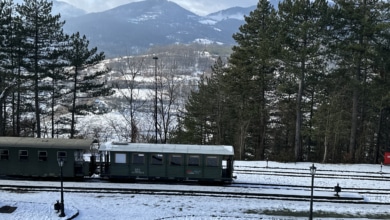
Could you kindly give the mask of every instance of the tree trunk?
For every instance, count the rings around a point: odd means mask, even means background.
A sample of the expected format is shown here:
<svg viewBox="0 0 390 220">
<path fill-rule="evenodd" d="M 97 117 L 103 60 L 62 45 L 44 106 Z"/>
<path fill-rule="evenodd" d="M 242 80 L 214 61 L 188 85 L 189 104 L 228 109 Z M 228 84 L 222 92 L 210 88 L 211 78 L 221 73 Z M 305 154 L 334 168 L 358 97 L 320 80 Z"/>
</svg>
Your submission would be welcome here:
<svg viewBox="0 0 390 220">
<path fill-rule="evenodd" d="M 296 128 L 295 135 L 295 161 L 301 161 L 302 159 L 302 153 L 301 134 L 301 129 L 302 117 L 301 106 L 303 91 L 304 77 L 304 73 L 302 72 L 300 81 L 299 82 L 299 88 L 297 96 L 296 113 L 296 123 L 295 130 Z"/>
<path fill-rule="evenodd" d="M 349 156 L 351 161 L 348 161 L 353 163 L 355 160 L 355 159 L 356 140 L 358 121 L 358 107 L 359 95 L 358 86 L 354 86 L 353 90 L 353 94 L 352 101 L 353 102 L 352 107 L 351 129 L 350 137 L 349 149 Z M 360 72 L 360 65 L 358 65 L 357 69 L 356 78 L 356 82 L 360 82 L 359 78 Z"/>
</svg>

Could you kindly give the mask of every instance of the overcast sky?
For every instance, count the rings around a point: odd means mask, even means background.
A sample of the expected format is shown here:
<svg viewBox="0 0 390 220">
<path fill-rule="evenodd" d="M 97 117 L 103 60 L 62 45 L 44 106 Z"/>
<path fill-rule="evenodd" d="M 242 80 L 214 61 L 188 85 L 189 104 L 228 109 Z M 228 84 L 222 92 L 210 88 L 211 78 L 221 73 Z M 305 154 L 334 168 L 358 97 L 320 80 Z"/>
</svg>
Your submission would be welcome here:
<svg viewBox="0 0 390 220">
<path fill-rule="evenodd" d="M 258 4 L 258 0 L 169 0 L 176 3 L 182 7 L 190 11 L 199 15 L 204 15 L 221 10 L 231 7 L 237 6 L 246 7 Z M 117 6 L 133 2 L 139 1 L 141 0 L 59 0 L 61 1 L 69 3 L 88 12 L 95 12 L 107 10 Z"/>
</svg>

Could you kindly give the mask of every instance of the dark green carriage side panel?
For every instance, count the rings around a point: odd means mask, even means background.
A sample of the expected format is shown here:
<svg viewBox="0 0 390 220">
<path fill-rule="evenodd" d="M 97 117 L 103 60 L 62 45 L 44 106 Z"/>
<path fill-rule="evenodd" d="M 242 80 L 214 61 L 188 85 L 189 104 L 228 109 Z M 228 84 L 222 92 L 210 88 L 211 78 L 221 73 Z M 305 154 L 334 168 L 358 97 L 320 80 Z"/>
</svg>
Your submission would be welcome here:
<svg viewBox="0 0 390 220">
<path fill-rule="evenodd" d="M 5 175 L 9 175 L 10 168 L 11 168 L 10 164 L 9 159 L 3 159 L 1 160 L 0 161 L 0 176 Z"/>
<path fill-rule="evenodd" d="M 203 160 L 203 159 L 201 155 L 192 155 L 188 154 L 186 155 L 185 164 L 185 174 L 187 179 L 193 180 L 197 180 L 202 179 L 204 174 L 203 169 L 203 164 L 202 166 Z"/>
<path fill-rule="evenodd" d="M 183 180 L 186 178 L 185 169 L 185 155 L 183 154 L 178 154 L 174 153 L 176 154 L 167 154 L 167 178 L 170 179 L 176 179 Z"/>
<path fill-rule="evenodd" d="M 222 158 L 221 156 L 211 155 L 206 155 L 204 156 L 203 157 L 203 163 L 202 163 L 204 175 L 203 178 L 206 180 L 210 180 L 221 181 L 222 177 Z"/>
<path fill-rule="evenodd" d="M 83 166 L 84 162 L 80 161 L 76 162 L 74 156 L 75 150 L 59 149 L 51 149 L 45 148 L 41 149 L 37 148 L 14 148 L 8 148 L 9 152 L 9 159 L 0 161 L 1 166 L 0 171 L 0 175 L 19 176 L 44 177 L 58 177 L 60 174 L 60 168 L 58 164 L 57 157 L 57 152 L 59 151 L 66 152 L 67 156 L 63 168 L 63 177 L 74 177 L 88 175 L 88 172 L 85 172 Z M 25 159 L 21 159 L 19 152 L 24 151 L 28 153 Z M 46 152 L 46 158 L 44 159 L 39 157 L 39 152 Z M 77 166 L 80 169 L 76 169 Z"/>
<path fill-rule="evenodd" d="M 168 165 L 167 172 L 167 178 L 172 179 L 185 179 L 186 177 L 185 171 L 185 167 L 184 165 L 178 166 L 172 166 Z"/>
<path fill-rule="evenodd" d="M 119 164 L 111 163 L 110 170 L 110 177 L 127 177 L 129 172 L 129 166 L 126 164 Z"/>
<path fill-rule="evenodd" d="M 130 174 L 129 172 L 130 177 L 134 179 L 137 178 L 147 178 L 149 175 L 149 165 L 148 167 L 149 161 L 148 159 L 150 155 L 142 152 L 136 153 L 130 153 Z"/>
<path fill-rule="evenodd" d="M 151 178 L 166 178 L 167 176 L 167 166 L 166 159 L 167 155 L 166 154 L 158 153 L 148 153 L 148 164 L 149 175 L 147 175 Z"/>
<path fill-rule="evenodd" d="M 148 171 L 147 165 L 145 164 L 146 165 L 135 164 L 131 164 L 130 167 L 130 171 L 129 176 L 132 178 L 144 178 L 149 176 Z"/>
<path fill-rule="evenodd" d="M 109 176 L 113 178 L 124 178 L 128 177 L 129 169 L 129 156 L 127 152 L 110 152 L 110 157 L 112 161 L 111 162 L 110 167 L 110 171 Z"/>
<path fill-rule="evenodd" d="M 108 142 L 100 146 L 100 152 L 127 152 L 130 154 L 141 154 L 145 155 L 144 164 L 129 162 L 129 172 L 126 176 L 126 171 L 121 172 L 117 175 L 133 178 L 154 178 L 171 179 L 188 180 L 211 181 L 231 181 L 231 174 L 232 169 L 226 169 L 227 158 L 233 158 L 234 151 L 232 146 L 216 145 L 196 145 L 174 144 L 156 144 L 138 143 L 116 142 Z M 180 155 L 184 158 L 179 163 L 177 159 L 169 159 L 174 155 Z M 110 162 L 111 166 L 108 170 L 117 169 L 111 158 Z"/>
<path fill-rule="evenodd" d="M 93 140 L 77 139 L 58 139 L 42 138 L 20 137 L 0 137 L 0 150 L 8 149 L 9 155 L 7 160 L 0 158 L 0 175 L 30 176 L 33 177 L 58 177 L 60 174 L 60 168 L 57 160 L 58 152 L 63 152 L 62 156 L 65 160 L 63 167 L 63 177 L 82 177 L 89 174 L 84 168 L 85 163 L 83 159 L 83 155 L 84 151 L 88 151 L 94 142 Z"/>
</svg>

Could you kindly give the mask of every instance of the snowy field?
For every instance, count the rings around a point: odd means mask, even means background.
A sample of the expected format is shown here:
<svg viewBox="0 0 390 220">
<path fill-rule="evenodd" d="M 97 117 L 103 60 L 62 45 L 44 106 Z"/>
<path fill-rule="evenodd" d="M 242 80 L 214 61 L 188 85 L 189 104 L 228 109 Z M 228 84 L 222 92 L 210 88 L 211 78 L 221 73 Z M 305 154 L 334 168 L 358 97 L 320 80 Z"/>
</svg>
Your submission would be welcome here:
<svg viewBox="0 0 390 220">
<path fill-rule="evenodd" d="M 84 193 L 64 193 L 66 218 L 60 218 L 53 208 L 54 202 L 60 198 L 60 192 L 41 192 L 37 193 L 25 192 L 8 192 L 0 189 L 0 207 L 9 206 L 17 208 L 13 213 L 0 213 L 0 220 L 47 220 L 68 219 L 73 217 L 77 220 L 102 219 L 111 219 L 115 220 L 130 219 L 160 220 L 165 219 L 186 219 L 190 220 L 209 219 L 280 219 L 284 220 L 307 219 L 309 203 L 293 201 L 244 198 L 220 198 L 192 196 L 147 195 L 141 194 L 106 194 Z M 387 189 L 389 193 L 384 195 L 372 197 L 342 191 L 341 196 L 355 194 L 364 197 L 365 201 L 374 201 L 390 203 L 390 185 L 388 181 L 368 180 L 371 176 L 377 178 L 390 178 L 390 166 L 370 165 L 316 164 L 318 177 L 314 183 L 315 187 L 332 187 L 339 183 L 342 188 L 356 188 Z M 267 169 L 264 161 L 254 162 L 236 161 L 235 164 L 237 180 L 234 182 L 292 185 L 310 186 L 311 182 L 309 171 L 310 163 L 279 163 L 270 161 Z M 314 219 L 390 219 L 390 206 L 382 205 L 352 204 L 345 203 L 315 202 L 313 206 Z M 241 174 L 240 170 L 268 170 L 272 172 L 289 171 L 298 171 L 302 174 L 292 176 Z M 335 178 L 320 178 L 322 174 L 348 175 L 339 179 Z M 262 188 L 263 192 L 276 193 L 281 193 L 284 189 Z M 217 186 L 197 186 L 201 188 L 211 188 L 218 191 L 223 191 L 225 187 Z M 310 195 L 310 190 L 303 189 L 292 193 Z M 123 187 L 135 187 L 143 184 L 121 183 Z M 316 189 L 314 195 L 325 194 L 334 194 L 334 192 L 326 192 Z M 181 186 L 165 184 L 163 188 L 176 188 Z M 364 175 L 368 179 L 354 179 L 354 175 L 359 176 Z M 8 180 L 0 180 L 1 184 L 9 184 Z M 64 187 L 70 186 L 74 183 L 64 182 Z M 304 174 L 306 169 L 308 175 Z M 156 187 L 154 184 L 149 187 Z"/>
</svg>

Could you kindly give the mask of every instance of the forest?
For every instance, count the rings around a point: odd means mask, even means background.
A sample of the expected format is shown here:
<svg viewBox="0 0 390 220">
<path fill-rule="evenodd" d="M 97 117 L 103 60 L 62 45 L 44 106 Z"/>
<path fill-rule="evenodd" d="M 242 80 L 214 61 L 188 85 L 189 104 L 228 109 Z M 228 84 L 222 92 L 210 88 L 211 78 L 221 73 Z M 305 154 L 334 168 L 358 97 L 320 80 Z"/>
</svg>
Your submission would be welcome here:
<svg viewBox="0 0 390 220">
<path fill-rule="evenodd" d="M 276 8 L 266 0 L 260 0 L 255 10 L 245 17 L 245 22 L 233 36 L 236 43 L 227 59 L 219 58 L 211 65 L 211 74 L 203 74 L 184 102 L 184 108 L 176 108 L 165 121 L 162 106 L 168 101 L 161 95 L 157 100 L 157 78 L 156 74 L 156 104 L 145 108 L 152 114 L 151 131 L 155 124 L 156 137 L 142 139 L 149 142 L 157 141 L 157 129 L 162 143 L 234 145 L 237 160 L 311 161 L 327 163 L 380 163 L 383 159 L 383 153 L 390 150 L 390 81 L 390 26 L 389 1 L 369 0 L 334 0 L 330 2 L 323 0 L 283 0 Z M 75 127 L 77 117 L 90 110 L 90 106 L 82 104 L 84 99 L 94 97 L 110 97 L 114 92 L 114 84 L 105 80 L 109 69 L 90 68 L 105 60 L 104 52 L 90 46 L 86 36 L 76 33 L 69 35 L 62 32 L 64 23 L 58 15 L 50 15 L 52 4 L 44 0 L 25 0 L 23 5 L 14 5 L 12 0 L 0 0 L 0 136 L 34 136 L 38 138 L 49 132 L 51 137 L 55 137 L 55 129 L 47 129 L 47 122 L 43 125 L 42 118 L 49 119 L 51 128 L 63 124 L 68 125 L 69 138 L 80 138 Z M 133 78 L 127 69 L 121 73 L 128 76 L 129 87 L 139 73 L 138 64 L 146 65 L 145 70 L 151 75 L 150 67 L 157 67 L 157 62 L 145 64 L 143 59 L 129 60 L 126 68 L 133 69 Z M 138 109 L 131 108 L 129 136 L 134 143 L 139 135 L 139 118 L 135 121 L 132 114 Z M 55 109 L 59 103 L 71 113 L 71 118 L 55 118 Z M 169 63 L 173 75 L 178 71 L 172 68 L 179 62 L 189 62 L 184 59 L 175 59 Z M 136 103 L 131 96 L 125 98 L 131 101 L 127 108 Z M 162 124 L 156 124 L 159 117 Z M 174 125 L 170 128 L 163 123 Z"/>
<path fill-rule="evenodd" d="M 52 15 L 52 3 L 45 0 L 25 0 L 23 4 L 14 4 L 12 0 L 0 0 L 0 7 L 0 136 L 34 136 L 38 138 L 42 137 L 42 133 L 48 130 L 46 126 L 41 126 L 43 115 L 48 116 L 52 127 L 59 123 L 67 123 L 70 128 L 68 132 L 70 138 L 75 138 L 75 115 L 89 108 L 88 106 L 76 105 L 82 94 L 86 97 L 96 97 L 113 94 L 111 88 L 106 86 L 104 81 L 98 80 L 109 70 L 90 71 L 86 74 L 81 72 L 85 69 L 96 64 L 105 59 L 104 52 L 98 52 L 96 47 L 91 49 L 86 36 L 82 36 L 78 33 L 68 35 L 63 32 L 64 21 L 60 21 L 60 15 Z M 54 120 L 54 113 L 55 105 L 60 102 L 65 103 L 72 115 L 71 120 Z M 33 111 L 33 116 L 29 115 Z"/>
<path fill-rule="evenodd" d="M 192 92 L 185 107 L 186 114 L 181 120 L 175 135 L 174 141 L 202 144 L 229 144 L 235 147 L 236 158 L 242 160 L 312 161 L 327 163 L 382 163 L 383 153 L 390 150 L 390 84 L 389 80 L 390 56 L 389 2 L 376 0 L 335 0 L 330 3 L 324 0 L 289 0 L 281 1 L 276 9 L 267 0 L 260 0 L 255 11 L 245 18 L 245 23 L 233 37 L 237 43 L 226 64 L 220 59 L 214 64 L 211 77 L 202 79 L 199 83 L 197 91 Z"/>
</svg>

